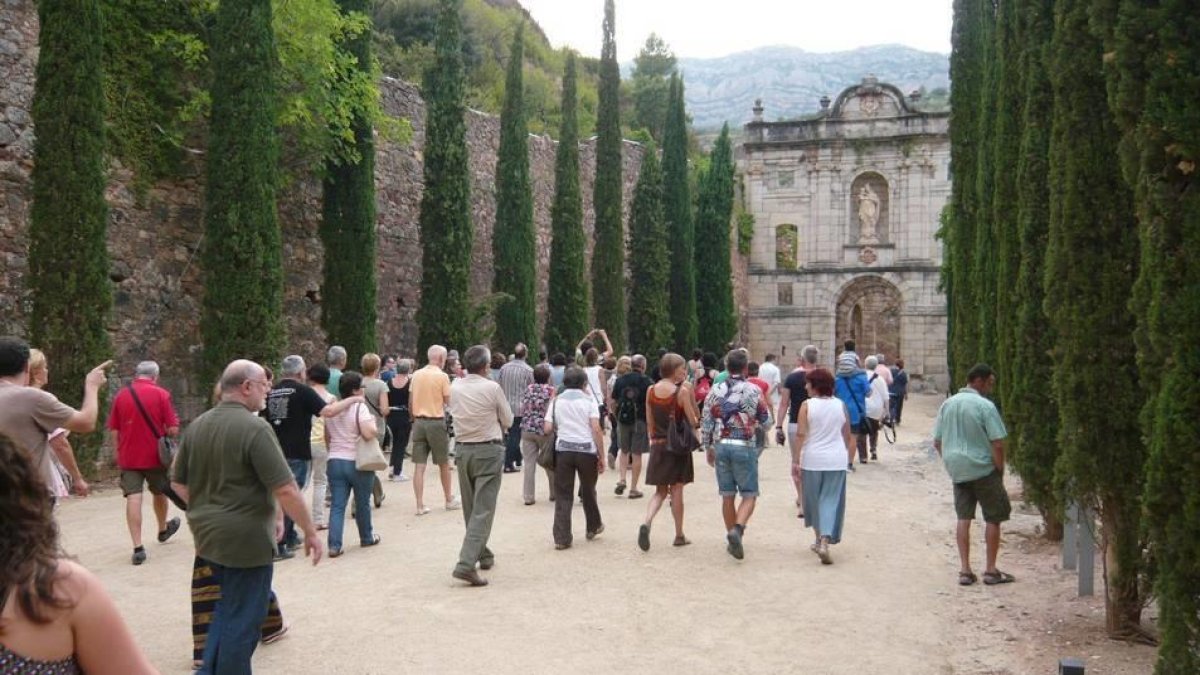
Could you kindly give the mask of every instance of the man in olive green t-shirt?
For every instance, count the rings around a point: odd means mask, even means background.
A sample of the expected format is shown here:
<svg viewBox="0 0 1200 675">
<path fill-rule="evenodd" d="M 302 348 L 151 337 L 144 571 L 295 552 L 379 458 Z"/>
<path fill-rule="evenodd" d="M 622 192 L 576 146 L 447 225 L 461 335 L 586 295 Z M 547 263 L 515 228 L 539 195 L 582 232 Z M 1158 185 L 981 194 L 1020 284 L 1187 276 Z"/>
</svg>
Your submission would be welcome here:
<svg viewBox="0 0 1200 675">
<path fill-rule="evenodd" d="M 303 531 L 305 556 L 311 553 L 314 565 L 322 558 L 323 546 L 270 423 L 257 416 L 271 387 L 262 366 L 241 359 L 228 365 L 220 379 L 221 403 L 199 417 L 183 432 L 179 453 L 173 467 L 173 487 L 188 503 L 188 521 L 194 537 L 197 557 L 210 564 L 216 582 L 222 589 L 209 629 L 201 672 L 250 672 L 250 662 L 260 637 L 260 626 L 267 613 L 273 568 L 273 550 L 282 527 L 282 514 L 277 515 L 276 502 Z"/>
<path fill-rule="evenodd" d="M 982 509 L 985 524 L 986 566 L 983 576 L 984 583 L 990 585 L 1013 582 L 1015 577 L 996 568 L 996 561 L 1000 540 L 1000 524 L 1008 520 L 1011 513 L 1011 504 L 1003 483 L 1006 429 L 995 405 L 987 397 L 995 386 L 995 373 L 987 364 L 978 364 L 969 371 L 967 385 L 944 403 L 939 411 L 933 434 L 935 448 L 941 457 L 954 485 L 955 506 L 957 517 L 957 544 L 961 562 L 959 585 L 972 585 L 977 579 L 970 566 L 970 529 L 978 504 Z"/>
</svg>

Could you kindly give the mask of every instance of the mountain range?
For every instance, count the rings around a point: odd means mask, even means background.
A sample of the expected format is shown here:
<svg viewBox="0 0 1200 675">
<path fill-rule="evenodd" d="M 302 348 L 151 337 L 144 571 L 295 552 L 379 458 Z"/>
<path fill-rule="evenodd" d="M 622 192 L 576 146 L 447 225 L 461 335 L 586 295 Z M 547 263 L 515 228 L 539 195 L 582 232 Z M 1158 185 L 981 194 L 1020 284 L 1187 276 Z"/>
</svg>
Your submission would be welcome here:
<svg viewBox="0 0 1200 675">
<path fill-rule="evenodd" d="M 819 111 L 821 96 L 835 98 L 846 87 L 859 83 L 865 75 L 874 75 L 882 82 L 894 84 L 906 93 L 922 87 L 934 95 L 926 98 L 925 108 L 945 106 L 945 92 L 949 86 L 949 55 L 921 51 L 900 45 L 876 45 L 841 52 L 813 53 L 796 47 L 770 46 L 717 58 L 680 58 L 677 64 L 685 79 L 687 107 L 695 128 L 702 130 L 718 127 L 727 120 L 735 128 L 750 120 L 754 101 L 761 98 L 765 109 L 763 118 L 769 121 L 801 117 Z M 630 63 L 624 70 L 627 77 L 633 68 Z"/>
</svg>

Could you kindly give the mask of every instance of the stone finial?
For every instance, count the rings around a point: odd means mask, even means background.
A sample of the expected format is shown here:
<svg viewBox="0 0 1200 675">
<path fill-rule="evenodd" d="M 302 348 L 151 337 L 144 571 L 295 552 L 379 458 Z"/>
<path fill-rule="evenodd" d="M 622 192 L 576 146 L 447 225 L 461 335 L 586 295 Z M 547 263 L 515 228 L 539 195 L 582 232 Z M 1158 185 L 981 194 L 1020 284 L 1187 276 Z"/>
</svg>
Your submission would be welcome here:
<svg viewBox="0 0 1200 675">
<path fill-rule="evenodd" d="M 918 89 L 914 89 L 909 95 L 909 99 L 912 103 L 916 103 L 920 101 L 922 97 L 921 91 Z"/>
<path fill-rule="evenodd" d="M 863 78 L 862 83 L 864 85 L 878 85 L 878 78 L 873 74 L 868 74 Z"/>
<path fill-rule="evenodd" d="M 828 111 L 831 103 L 831 98 L 827 95 L 823 95 L 819 100 L 821 111 Z"/>
<path fill-rule="evenodd" d="M 757 98 L 752 109 L 753 115 L 753 121 L 758 122 L 762 122 L 764 109 L 761 98 Z"/>
</svg>

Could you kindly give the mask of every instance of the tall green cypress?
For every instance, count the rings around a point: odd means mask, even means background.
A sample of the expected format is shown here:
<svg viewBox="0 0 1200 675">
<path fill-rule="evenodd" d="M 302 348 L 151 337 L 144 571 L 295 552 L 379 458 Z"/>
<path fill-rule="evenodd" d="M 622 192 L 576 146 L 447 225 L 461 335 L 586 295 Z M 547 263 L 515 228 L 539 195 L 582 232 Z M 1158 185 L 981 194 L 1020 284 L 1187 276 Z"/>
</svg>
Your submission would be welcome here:
<svg viewBox="0 0 1200 675">
<path fill-rule="evenodd" d="M 730 228 L 734 201 L 734 165 L 728 125 L 725 123 L 712 151 L 709 166 L 702 181 L 695 227 L 695 269 L 704 271 L 703 277 L 697 279 L 696 294 L 699 346 L 705 350 L 720 353 L 735 336 L 738 328 L 733 299 Z"/>
<path fill-rule="evenodd" d="M 475 336 L 470 289 L 470 265 L 473 231 L 470 215 L 470 190 L 465 118 L 465 75 L 462 53 L 461 0 L 440 0 L 434 48 L 434 62 L 426 73 L 423 89 L 426 106 L 426 128 L 424 148 L 424 185 L 419 216 L 422 256 L 421 303 L 417 313 L 419 354 L 438 343 L 464 349 Z"/>
<path fill-rule="evenodd" d="M 596 173 L 593 194 L 595 217 L 595 234 L 591 273 L 595 324 L 606 330 L 616 354 L 625 351 L 627 339 L 625 300 L 626 285 L 624 272 L 625 244 L 623 217 L 622 141 L 620 119 L 620 75 L 616 52 L 614 0 L 606 0 L 605 5 L 597 119 Z"/>
<path fill-rule="evenodd" d="M 682 79 L 677 75 L 672 75 L 670 100 L 664 134 L 663 160 L 664 206 L 669 243 L 671 276 L 670 281 L 670 313 L 673 330 L 673 348 L 685 354 L 696 347 L 698 339 L 694 237 L 694 229 L 687 157 L 688 143 Z"/>
<path fill-rule="evenodd" d="M 213 381 L 229 361 L 241 357 L 265 363 L 276 361 L 283 348 L 285 334 L 282 313 L 283 279 L 280 230 L 276 210 L 278 179 L 278 143 L 276 132 L 278 58 L 272 26 L 271 0 L 218 3 L 210 50 L 213 73 L 211 118 L 208 142 L 205 230 L 202 257 L 205 287 L 201 327 L 206 381 Z"/>
<path fill-rule="evenodd" d="M 35 347 L 42 348 L 56 374 L 49 387 L 59 398 L 76 407 L 81 403 L 82 382 L 90 369 L 107 358 L 110 352 L 107 322 L 111 304 L 106 228 L 104 150 L 105 144 L 101 17 L 97 0 L 41 0 L 37 5 L 40 23 L 39 54 L 31 116 L 37 131 L 32 176 L 33 203 L 30 214 L 29 282 L 33 303 L 29 332 Z M 86 442 L 78 448 L 81 469 L 88 470 L 100 444 Z"/>
<path fill-rule="evenodd" d="M 968 280 L 974 300 L 973 318 L 976 323 L 977 338 L 974 361 L 995 363 L 995 310 L 997 302 L 996 273 L 996 230 L 992 209 L 995 185 L 994 138 L 999 112 L 997 105 L 1001 74 L 1001 60 L 998 53 L 995 3 L 985 0 L 980 15 L 980 29 L 982 85 L 977 103 L 976 121 L 978 128 L 976 134 L 978 149 L 974 180 L 975 192 L 974 210 L 972 214 L 974 237 L 971 253 L 973 259 Z"/>
<path fill-rule="evenodd" d="M 995 249 L 986 253 L 992 262 L 993 276 L 989 285 L 995 297 L 986 321 L 992 326 L 981 341 L 986 345 L 990 339 L 990 351 L 983 351 L 983 359 L 995 365 L 997 372 L 997 397 L 1006 412 L 1012 403 L 1013 382 L 1010 364 L 1017 337 L 1015 332 L 1017 296 L 1013 289 L 1020 267 L 1019 233 L 1017 219 L 1017 177 L 1021 145 L 1021 126 L 1024 108 L 1019 33 L 1021 27 L 1018 0 L 1004 0 L 999 6 L 995 23 L 993 57 L 996 63 L 994 91 L 998 105 L 994 106 L 994 122 L 990 139 L 992 149 L 990 166 L 992 189 L 989 217 Z"/>
<path fill-rule="evenodd" d="M 376 214 L 374 181 L 375 151 L 372 123 L 367 110 L 355 110 L 351 124 L 357 161 L 327 160 L 323 182 L 323 210 L 319 232 L 324 248 L 321 321 L 329 343 L 345 346 L 354 364 L 361 355 L 376 350 Z M 354 57 L 359 69 L 369 72 L 372 67 L 371 32 L 368 28 L 338 46 Z M 343 12 L 368 15 L 371 3 L 367 0 L 337 0 Z"/>
<path fill-rule="evenodd" d="M 1048 50 L 1053 31 L 1052 0 L 1021 0 L 1020 69 L 1023 74 L 1023 112 L 1016 178 L 1016 208 L 1017 240 L 1015 246 L 1019 265 L 1012 293 L 1014 306 L 1008 320 L 1014 324 L 1001 340 L 1009 346 L 1005 415 L 1012 429 L 1010 451 L 1012 464 L 1022 478 L 1026 499 L 1038 507 L 1045 521 L 1047 538 L 1055 541 L 1062 537 L 1061 504 L 1054 486 L 1054 467 L 1058 454 L 1057 432 L 1059 418 L 1051 383 L 1054 362 L 1049 357 L 1056 340 L 1044 314 L 1044 261 L 1048 231 L 1049 173 L 1048 158 L 1053 97 L 1047 67 Z"/>
<path fill-rule="evenodd" d="M 523 83 L 524 50 L 523 25 L 518 27 L 512 44 L 506 82 L 505 98 L 501 118 L 501 135 L 496 174 L 497 213 L 492 243 L 494 266 L 493 291 L 512 297 L 496 306 L 494 346 L 507 353 L 519 342 L 534 346 L 538 345 L 536 321 L 536 263 L 537 257 L 528 148 L 528 131 L 525 114 Z"/>
<path fill-rule="evenodd" d="M 1124 168 L 1134 188 L 1141 246 L 1141 263 L 1132 306 L 1138 315 L 1138 353 L 1147 400 L 1142 417 L 1142 429 L 1147 441 L 1144 524 L 1155 563 L 1155 587 L 1159 611 L 1160 644 L 1155 672 L 1161 675 L 1180 675 L 1200 672 L 1200 458 L 1193 450 L 1200 435 L 1196 412 L 1200 405 L 1200 356 L 1195 347 L 1200 337 L 1200 269 L 1189 255 L 1200 245 L 1200 192 L 1195 171 L 1200 160 L 1200 113 L 1192 103 L 1200 71 L 1200 20 L 1193 3 L 1176 0 L 1150 4 L 1125 0 L 1119 4 L 1119 16 L 1104 17 L 1116 25 L 1109 54 L 1111 104 L 1124 130 Z"/>
<path fill-rule="evenodd" d="M 663 179 L 656 149 L 652 140 L 645 148 L 636 189 L 631 208 L 630 264 L 631 275 L 629 328 L 631 350 L 645 355 L 655 355 L 658 349 L 671 345 L 673 333 L 668 310 L 670 299 L 668 284 L 670 279 L 667 232 L 663 207 Z"/>
<path fill-rule="evenodd" d="M 551 216 L 552 235 L 546 324 L 544 328 L 544 341 L 548 353 L 571 353 L 576 343 L 588 330 L 588 289 L 585 271 L 586 241 L 583 229 L 582 201 L 579 177 L 579 163 L 576 78 L 576 59 L 573 52 L 567 52 L 562 98 L 562 123 L 556 155 L 556 173 L 555 192 Z"/>
<path fill-rule="evenodd" d="M 953 383 L 965 382 L 966 373 L 978 359 L 978 306 L 973 279 L 977 208 L 976 178 L 978 171 L 979 124 L 978 119 L 984 81 L 983 54 L 986 18 L 992 7 L 991 0 L 953 0 L 952 52 L 950 57 L 951 95 L 951 111 L 950 127 L 952 184 L 950 201 L 943 215 L 939 236 L 944 242 L 945 259 L 942 275 L 942 287 L 947 297 L 948 327 L 948 357 Z"/>
<path fill-rule="evenodd" d="M 1059 0 L 1055 4 L 1055 28 L 1050 65 L 1054 104 L 1051 150 L 1050 226 L 1045 265 L 1045 311 L 1057 336 L 1053 381 L 1060 417 L 1057 477 L 1069 496 L 1098 510 L 1107 551 L 1106 622 L 1110 636 L 1125 637 L 1138 633 L 1142 603 L 1138 585 L 1142 551 L 1140 538 L 1141 490 L 1145 452 L 1137 418 L 1142 402 L 1136 362 L 1129 358 L 1129 341 L 1136 325 L 1128 304 L 1138 265 L 1137 237 L 1131 195 L 1118 170 L 1117 146 L 1119 134 L 1107 104 L 1106 84 L 1100 66 L 1104 54 L 1100 42 L 1089 30 L 1089 0 Z"/>
</svg>

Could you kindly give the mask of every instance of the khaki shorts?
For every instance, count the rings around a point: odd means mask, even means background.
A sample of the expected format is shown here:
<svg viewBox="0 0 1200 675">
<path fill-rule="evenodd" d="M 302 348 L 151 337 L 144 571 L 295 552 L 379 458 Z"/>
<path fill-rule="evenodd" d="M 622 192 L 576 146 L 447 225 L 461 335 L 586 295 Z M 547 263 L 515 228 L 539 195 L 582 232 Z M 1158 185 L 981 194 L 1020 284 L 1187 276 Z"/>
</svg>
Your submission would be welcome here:
<svg viewBox="0 0 1200 675">
<path fill-rule="evenodd" d="M 428 464 L 431 455 L 434 463 L 440 466 L 449 463 L 449 437 L 445 420 L 441 419 L 426 419 L 418 418 L 413 422 L 411 444 L 411 456 L 414 464 Z"/>
<path fill-rule="evenodd" d="M 120 484 L 123 496 L 127 497 L 134 494 L 141 494 L 144 486 L 149 488 L 150 492 L 155 495 L 162 495 L 169 489 L 169 480 L 166 468 L 138 470 L 122 469 L 120 477 Z"/>
<path fill-rule="evenodd" d="M 1003 475 L 997 470 L 987 476 L 971 481 L 960 483 L 954 483 L 954 493 L 955 509 L 958 520 L 974 520 L 977 504 L 982 508 L 983 518 L 986 523 L 996 524 L 1007 521 L 1011 514 L 1011 504 L 1003 482 Z"/>
<path fill-rule="evenodd" d="M 647 429 L 647 424 L 645 420 L 638 420 L 633 424 L 618 423 L 618 443 L 620 451 L 637 455 L 644 454 L 649 451 L 649 441 Z"/>
</svg>

